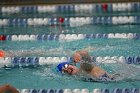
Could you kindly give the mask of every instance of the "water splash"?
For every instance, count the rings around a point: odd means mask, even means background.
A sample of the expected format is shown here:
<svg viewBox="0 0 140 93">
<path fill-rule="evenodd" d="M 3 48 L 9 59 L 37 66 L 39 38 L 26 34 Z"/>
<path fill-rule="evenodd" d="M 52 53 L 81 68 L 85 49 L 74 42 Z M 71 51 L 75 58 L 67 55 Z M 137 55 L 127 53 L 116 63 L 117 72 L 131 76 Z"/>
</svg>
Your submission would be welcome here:
<svg viewBox="0 0 140 93">
<path fill-rule="evenodd" d="M 73 79 L 75 78 L 65 75 L 61 74 L 63 73 L 57 72 L 56 67 L 55 65 L 47 65 L 49 66 L 44 66 L 40 68 L 40 69 L 35 72 L 32 73 L 39 76 L 42 76 L 40 78 L 44 80 L 53 81 L 58 82 L 58 83 L 63 85 L 67 83 L 67 81 L 75 80 Z"/>
<path fill-rule="evenodd" d="M 112 63 L 99 63 L 98 66 L 99 66 L 104 69 L 108 71 L 107 72 L 111 73 L 112 74 L 120 74 L 120 76 L 116 78 L 118 79 L 116 80 L 140 80 L 140 72 L 139 74 L 140 70 L 140 66 L 132 64 L 128 64 L 120 62 L 115 60 L 112 60 L 112 61 L 113 62 Z M 111 61 L 111 60 L 104 60 L 106 61 L 104 62 L 110 61 Z M 116 61 L 116 63 L 113 63 L 114 61 Z"/>
</svg>

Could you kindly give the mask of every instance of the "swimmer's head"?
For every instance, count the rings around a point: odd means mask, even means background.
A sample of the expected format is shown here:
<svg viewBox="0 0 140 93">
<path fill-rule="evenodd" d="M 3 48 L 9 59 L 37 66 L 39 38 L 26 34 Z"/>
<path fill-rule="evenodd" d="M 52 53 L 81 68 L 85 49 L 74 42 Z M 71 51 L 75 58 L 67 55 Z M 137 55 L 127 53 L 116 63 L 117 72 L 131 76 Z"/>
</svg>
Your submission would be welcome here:
<svg viewBox="0 0 140 93">
<path fill-rule="evenodd" d="M 65 73 L 71 75 L 77 74 L 79 72 L 79 68 L 78 68 L 75 66 L 74 66 L 68 62 L 63 62 L 65 63 L 60 63 L 57 67 L 58 71 L 62 73 Z"/>
<path fill-rule="evenodd" d="M 61 72 L 63 71 L 63 68 L 67 68 L 69 64 L 70 66 L 70 63 L 68 62 L 64 62 L 57 65 L 57 67 L 58 71 Z"/>
</svg>

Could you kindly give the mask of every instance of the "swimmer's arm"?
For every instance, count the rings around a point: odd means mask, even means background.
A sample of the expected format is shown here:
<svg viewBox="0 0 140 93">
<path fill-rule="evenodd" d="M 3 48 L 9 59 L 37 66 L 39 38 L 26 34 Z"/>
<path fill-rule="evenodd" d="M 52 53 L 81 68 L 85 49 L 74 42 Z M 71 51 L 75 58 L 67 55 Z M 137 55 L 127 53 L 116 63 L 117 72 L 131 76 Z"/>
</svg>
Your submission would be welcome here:
<svg viewBox="0 0 140 93">
<path fill-rule="evenodd" d="M 3 85 L 5 86 L 0 86 L 0 93 L 19 93 L 15 88 L 9 85 Z"/>
<path fill-rule="evenodd" d="M 115 78 L 120 76 L 120 74 L 119 73 L 111 74 L 110 74 L 106 72 L 107 75 L 111 78 Z"/>
<path fill-rule="evenodd" d="M 113 78 L 113 75 L 106 72 L 109 77 L 112 78 Z"/>
<path fill-rule="evenodd" d="M 115 75 L 114 74 L 110 74 L 106 72 L 106 73 L 109 77 L 110 78 L 115 78 Z"/>
</svg>

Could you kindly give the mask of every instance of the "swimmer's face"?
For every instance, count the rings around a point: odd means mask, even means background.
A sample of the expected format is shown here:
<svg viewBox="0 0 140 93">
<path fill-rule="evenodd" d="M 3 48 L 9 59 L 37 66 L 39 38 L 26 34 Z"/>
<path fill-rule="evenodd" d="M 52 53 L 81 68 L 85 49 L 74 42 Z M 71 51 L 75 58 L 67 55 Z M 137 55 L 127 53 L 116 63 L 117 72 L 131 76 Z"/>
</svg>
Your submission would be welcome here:
<svg viewBox="0 0 140 93">
<path fill-rule="evenodd" d="M 72 65 L 66 64 L 65 65 L 63 69 L 64 73 L 72 74 L 74 70 L 72 67 Z"/>
</svg>

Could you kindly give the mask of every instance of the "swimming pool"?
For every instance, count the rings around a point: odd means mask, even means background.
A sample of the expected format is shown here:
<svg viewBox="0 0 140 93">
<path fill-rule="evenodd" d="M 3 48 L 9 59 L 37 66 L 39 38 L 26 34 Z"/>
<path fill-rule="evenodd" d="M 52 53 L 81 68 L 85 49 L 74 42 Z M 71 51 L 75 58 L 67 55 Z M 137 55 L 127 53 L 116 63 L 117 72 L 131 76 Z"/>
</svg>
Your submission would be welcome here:
<svg viewBox="0 0 140 93">
<path fill-rule="evenodd" d="M 2 12 L 1 16 L 2 20 L 0 20 L 1 23 L 0 34 L 5 37 L 4 42 L 2 38 L 1 43 L 0 49 L 4 50 L 8 53 L 8 57 L 1 59 L 1 67 L 3 67 L 3 60 L 6 60 L 6 65 L 12 67 L 12 69 L 5 69 L 1 68 L 0 73 L 0 84 L 9 83 L 20 89 L 78 89 L 82 89 L 86 88 L 91 91 L 96 88 L 103 89 L 128 88 L 139 88 L 140 84 L 140 75 L 139 73 L 140 69 L 139 64 L 140 62 L 139 57 L 140 51 L 139 22 L 140 24 L 139 16 L 139 12 L 132 12 L 134 13 L 129 12 L 129 13 L 120 14 L 115 17 L 115 13 L 111 15 L 110 13 L 104 14 L 99 14 L 92 17 L 88 15 L 86 19 L 84 16 L 84 21 L 85 19 L 89 20 L 84 23 L 80 24 L 83 19 L 79 19 L 84 13 L 79 17 L 75 18 L 74 16 L 78 16 L 73 14 L 72 18 L 69 14 L 65 15 L 61 18 L 67 18 L 63 24 L 62 22 L 62 26 L 58 24 L 59 22 L 60 14 L 57 18 L 57 13 L 52 15 L 56 17 L 51 18 L 50 15 L 44 17 L 44 14 L 39 14 L 36 16 L 33 14 L 18 14 L 10 16 L 7 13 L 6 16 Z M 71 76 L 63 76 L 56 71 L 56 65 L 60 62 L 69 59 L 76 50 L 80 50 L 82 49 L 87 50 L 91 56 L 95 57 L 100 66 L 106 70 L 111 73 L 121 73 L 122 77 L 120 81 L 114 82 L 87 82 Z M 41 23 L 40 20 L 46 20 L 42 18 L 48 18 L 48 23 Z M 127 19 L 127 21 L 123 23 L 122 20 Z M 7 21 L 7 24 L 2 23 Z M 31 58 L 32 61 L 28 63 Z M 30 67 L 29 65 L 35 65 Z M 37 17 L 40 16 L 41 19 Z"/>
</svg>

